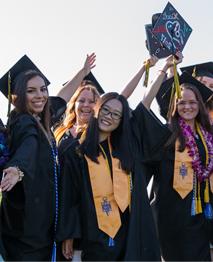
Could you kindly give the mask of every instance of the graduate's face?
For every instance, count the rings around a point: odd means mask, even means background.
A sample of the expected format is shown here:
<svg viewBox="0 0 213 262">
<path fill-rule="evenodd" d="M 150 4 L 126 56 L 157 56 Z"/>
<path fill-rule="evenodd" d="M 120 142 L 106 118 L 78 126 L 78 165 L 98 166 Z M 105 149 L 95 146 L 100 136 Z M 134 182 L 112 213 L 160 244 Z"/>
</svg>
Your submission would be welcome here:
<svg viewBox="0 0 213 262">
<path fill-rule="evenodd" d="M 185 89 L 181 92 L 182 98 L 177 101 L 177 110 L 179 115 L 187 122 L 194 121 L 199 112 L 199 104 L 193 91 L 189 89 Z"/>
<path fill-rule="evenodd" d="M 77 122 L 79 122 L 81 124 L 86 124 L 89 122 L 90 118 L 92 115 L 95 104 L 95 98 L 94 93 L 90 90 L 86 90 L 86 89 L 82 91 L 78 97 L 75 103 L 75 111 Z"/>
<path fill-rule="evenodd" d="M 48 91 L 45 83 L 43 79 L 39 76 L 35 76 L 27 82 L 26 97 L 27 107 L 30 113 L 38 115 L 36 114 L 38 114 L 42 112 L 47 101 L 48 97 Z"/>
<path fill-rule="evenodd" d="M 99 113 L 98 120 L 99 130 L 102 132 L 106 133 L 110 133 L 116 129 L 119 125 L 121 121 L 122 115 L 123 107 L 120 101 L 116 99 L 112 99 L 103 104 L 102 106 Z"/>
<path fill-rule="evenodd" d="M 203 77 L 197 77 L 197 81 L 198 80 L 202 83 L 207 87 L 213 91 L 213 78 L 205 76 L 201 76 Z"/>
</svg>

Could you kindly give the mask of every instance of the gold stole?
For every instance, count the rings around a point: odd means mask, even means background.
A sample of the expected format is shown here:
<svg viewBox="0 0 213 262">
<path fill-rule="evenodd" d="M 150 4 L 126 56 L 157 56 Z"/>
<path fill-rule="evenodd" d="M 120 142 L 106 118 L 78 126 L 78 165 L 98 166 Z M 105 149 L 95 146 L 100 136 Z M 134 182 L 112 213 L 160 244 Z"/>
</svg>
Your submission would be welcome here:
<svg viewBox="0 0 213 262">
<path fill-rule="evenodd" d="M 109 165 L 108 160 L 105 153 L 101 147 L 105 159 L 101 153 L 98 157 L 98 163 L 94 162 L 85 156 L 88 165 L 89 173 L 93 196 L 98 224 L 99 229 L 106 233 L 106 234 L 112 238 L 114 238 L 119 229 L 121 225 L 121 220 L 120 218 L 119 207 L 122 212 L 124 212 L 128 206 L 130 202 L 129 185 L 129 175 L 124 171 L 120 167 L 120 161 L 117 159 L 112 157 L 113 181 L 112 181 L 110 169 Z"/>
<path fill-rule="evenodd" d="M 192 158 L 188 155 L 188 151 L 186 147 L 183 152 L 178 152 L 179 142 L 177 138 L 175 145 L 175 153 L 174 170 L 173 187 L 178 193 L 181 197 L 183 200 L 193 189 L 193 176 L 194 172 L 192 168 Z M 213 174 L 209 177 L 211 191 L 213 194 Z"/>
</svg>

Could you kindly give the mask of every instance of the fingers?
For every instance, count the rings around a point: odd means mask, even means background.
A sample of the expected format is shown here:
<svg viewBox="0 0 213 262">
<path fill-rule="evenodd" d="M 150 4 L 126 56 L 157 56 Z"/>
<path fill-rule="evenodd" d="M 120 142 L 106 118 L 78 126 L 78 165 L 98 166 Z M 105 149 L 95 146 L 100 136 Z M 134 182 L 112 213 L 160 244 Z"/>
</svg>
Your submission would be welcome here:
<svg viewBox="0 0 213 262">
<path fill-rule="evenodd" d="M 65 240 L 62 244 L 62 252 L 65 258 L 68 259 L 72 259 L 73 255 L 73 240 L 69 239 L 70 240 Z"/>
<path fill-rule="evenodd" d="M 4 170 L 3 175 L 1 182 L 1 185 L 0 186 L 2 191 L 10 191 L 18 181 L 19 178 L 17 174 L 15 172 L 14 174 L 14 169 L 12 168 L 8 168 Z"/>
</svg>

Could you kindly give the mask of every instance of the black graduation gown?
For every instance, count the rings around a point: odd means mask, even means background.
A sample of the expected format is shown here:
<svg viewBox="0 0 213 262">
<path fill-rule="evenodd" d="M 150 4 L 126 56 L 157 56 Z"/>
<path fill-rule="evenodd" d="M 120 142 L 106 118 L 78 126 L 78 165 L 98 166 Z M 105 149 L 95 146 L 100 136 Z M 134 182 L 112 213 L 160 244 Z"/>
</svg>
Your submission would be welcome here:
<svg viewBox="0 0 213 262">
<path fill-rule="evenodd" d="M 136 260 L 147 261 L 160 260 L 160 253 L 153 219 L 146 188 L 147 184 L 145 175 L 148 170 L 146 167 L 145 162 L 151 158 L 151 153 L 154 157 L 154 152 L 164 144 L 170 134 L 166 128 L 146 110 L 144 106 L 140 103 L 138 107 L 132 112 L 131 125 L 134 138 L 135 164 L 132 171 L 133 185 L 133 190 L 131 196 L 131 211 L 129 215 L 127 210 L 121 217 L 123 223 L 115 238 L 115 246 L 111 247 L 108 246 L 109 237 L 98 228 L 96 215 L 86 160 L 76 152 L 77 140 L 71 144 L 64 153 L 61 165 L 61 189 L 60 216 L 57 235 L 59 241 L 71 238 L 82 238 L 83 244 L 83 260 Z"/>
<path fill-rule="evenodd" d="M 167 261 L 210 261 L 210 253 L 209 242 L 213 240 L 213 220 L 208 220 L 204 218 L 204 214 L 200 214 L 195 216 L 191 216 L 192 191 L 183 200 L 173 188 L 174 159 L 175 159 L 175 146 L 166 151 L 160 165 L 156 165 L 155 170 L 153 170 L 154 176 L 153 187 L 152 189 L 154 197 L 152 201 L 152 206 L 157 226 L 163 259 Z M 203 195 L 204 184 L 201 184 L 201 200 Z M 213 197 L 211 192 L 211 203 L 213 205 Z"/>
<path fill-rule="evenodd" d="M 5 167 L 18 166 L 24 173 L 24 177 L 22 181 L 17 183 L 11 191 L 3 193 L 1 208 L 1 220 L 3 241 L 6 251 L 6 260 L 29 261 L 42 261 L 51 259 L 51 251 L 53 242 L 54 234 L 55 202 L 54 175 L 54 163 L 51 148 L 44 134 L 38 126 L 36 120 L 29 114 L 17 114 L 11 123 L 10 129 L 11 131 L 11 142 L 10 146 L 11 158 Z M 58 97 L 51 99 L 51 103 L 54 103 L 54 108 L 58 107 L 60 112 L 62 105 L 65 110 L 66 104 L 64 100 Z M 53 113 L 53 121 L 59 116 L 57 112 Z"/>
</svg>

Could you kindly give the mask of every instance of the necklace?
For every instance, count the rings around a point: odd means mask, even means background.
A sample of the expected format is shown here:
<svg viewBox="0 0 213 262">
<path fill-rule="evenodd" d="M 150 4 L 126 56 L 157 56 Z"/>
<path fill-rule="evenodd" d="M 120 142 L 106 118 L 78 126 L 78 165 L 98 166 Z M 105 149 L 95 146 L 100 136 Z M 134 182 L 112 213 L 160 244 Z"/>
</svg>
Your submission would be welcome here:
<svg viewBox="0 0 213 262">
<path fill-rule="evenodd" d="M 192 159 L 192 167 L 196 176 L 199 181 L 200 182 L 204 181 L 209 178 L 211 174 L 213 171 L 213 136 L 197 123 L 196 122 L 196 127 L 197 131 L 201 138 L 203 145 L 205 149 L 206 157 L 206 164 L 204 167 L 201 163 L 201 161 L 197 146 L 195 140 L 194 134 L 192 128 L 181 118 L 179 118 L 179 124 L 186 142 L 186 146 L 188 149 L 188 153 L 189 155 Z"/>
</svg>

